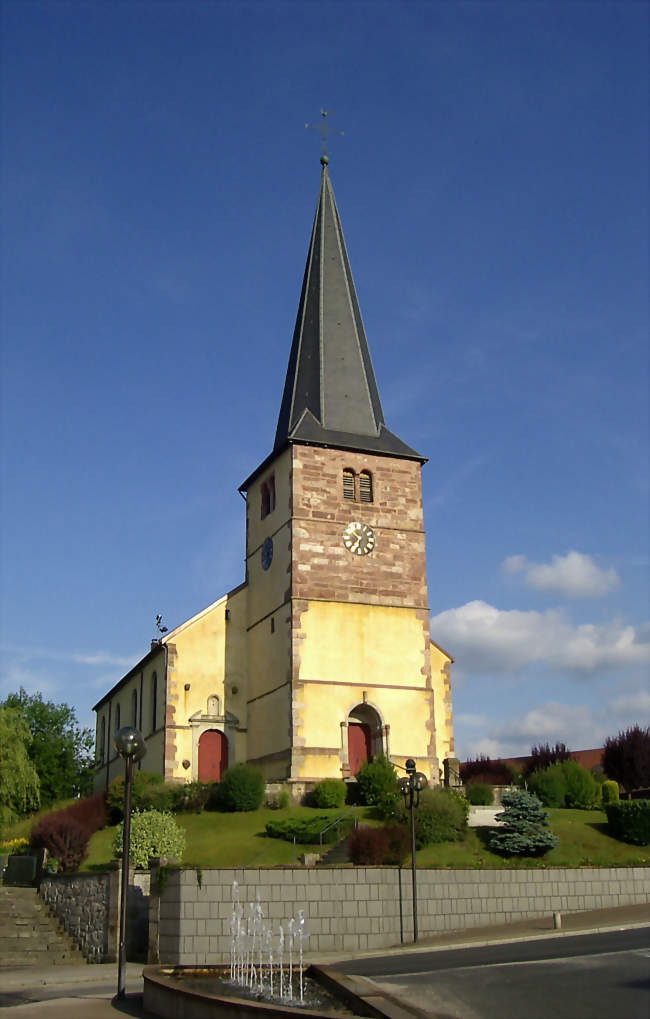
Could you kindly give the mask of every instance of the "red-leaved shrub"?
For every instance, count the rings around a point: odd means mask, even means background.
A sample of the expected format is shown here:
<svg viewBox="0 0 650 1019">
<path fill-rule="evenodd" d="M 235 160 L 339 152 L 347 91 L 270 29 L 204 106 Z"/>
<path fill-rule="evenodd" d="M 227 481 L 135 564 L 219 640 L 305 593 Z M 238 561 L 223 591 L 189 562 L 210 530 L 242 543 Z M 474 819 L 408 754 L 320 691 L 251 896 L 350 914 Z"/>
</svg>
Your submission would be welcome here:
<svg viewBox="0 0 650 1019">
<path fill-rule="evenodd" d="M 77 801 L 69 805 L 60 812 L 73 819 L 88 831 L 89 836 L 105 826 L 107 822 L 106 795 L 103 791 Z"/>
<path fill-rule="evenodd" d="M 404 826 L 394 825 L 388 827 L 378 828 L 359 828 L 350 837 L 348 845 L 350 858 L 355 865 L 401 865 L 408 855 L 410 850 L 408 830 Z"/>
<path fill-rule="evenodd" d="M 35 849 L 45 848 L 58 861 L 60 868 L 63 872 L 76 871 L 87 856 L 90 835 L 87 830 L 76 820 L 68 815 L 65 810 L 54 814 L 48 815 L 40 819 L 32 830 L 30 838 L 30 845 Z"/>
<path fill-rule="evenodd" d="M 481 782 L 492 785 L 511 785 L 513 781 L 513 771 L 505 762 L 499 759 L 493 761 L 489 756 L 481 755 L 475 759 L 471 759 L 460 765 L 460 779 L 465 785 L 469 782 Z"/>
<path fill-rule="evenodd" d="M 30 835 L 30 844 L 33 849 L 45 848 L 59 863 L 60 869 L 65 872 L 77 870 L 87 855 L 89 841 L 92 835 L 107 824 L 106 797 L 103 791 L 77 801 L 60 810 L 42 817 L 35 825 Z"/>
</svg>

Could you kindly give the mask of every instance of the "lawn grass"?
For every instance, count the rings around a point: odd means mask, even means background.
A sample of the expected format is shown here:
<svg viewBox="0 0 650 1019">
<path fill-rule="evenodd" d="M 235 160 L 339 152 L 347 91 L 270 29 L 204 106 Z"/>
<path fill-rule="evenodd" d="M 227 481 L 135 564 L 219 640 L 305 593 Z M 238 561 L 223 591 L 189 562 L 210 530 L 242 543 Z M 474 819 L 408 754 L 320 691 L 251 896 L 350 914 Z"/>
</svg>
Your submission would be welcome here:
<svg viewBox="0 0 650 1019">
<path fill-rule="evenodd" d="M 551 829 L 560 838 L 560 844 L 546 855 L 537 858 L 521 857 L 503 857 L 488 850 L 489 828 L 470 828 L 463 842 L 432 845 L 417 853 L 417 866 L 426 867 L 463 868 L 544 868 L 555 867 L 570 868 L 588 866 L 614 867 L 650 864 L 650 847 L 636 846 L 619 841 L 608 834 L 605 813 L 599 810 L 549 809 Z"/>
<path fill-rule="evenodd" d="M 618 841 L 607 833 L 605 813 L 598 810 L 585 811 L 564 809 L 550 809 L 551 827 L 560 840 L 559 846 L 541 858 L 505 858 L 492 853 L 487 847 L 490 829 L 470 828 L 462 842 L 431 845 L 417 853 L 417 865 L 424 868 L 486 868 L 610 867 L 650 865 L 650 847 L 636 846 Z M 304 852 L 318 852 L 319 846 L 296 845 L 295 851 L 292 843 L 266 837 L 265 830 L 266 821 L 291 818 L 313 817 L 315 810 L 305 807 L 293 807 L 280 811 L 263 808 L 255 812 L 237 813 L 204 812 L 196 814 L 177 814 L 177 821 L 186 831 L 186 847 L 182 863 L 191 867 L 240 867 L 293 865 Z M 91 837 L 89 855 L 81 869 L 87 871 L 104 869 L 113 858 L 114 826 L 97 832 Z M 318 810 L 333 819 L 344 812 L 354 812 L 364 824 L 379 824 L 368 807 Z M 27 836 L 39 814 L 7 827 L 2 836 L 7 839 Z"/>
<path fill-rule="evenodd" d="M 369 809 L 364 807 L 319 810 L 303 807 L 295 807 L 280 811 L 264 808 L 253 812 L 235 813 L 204 812 L 195 814 L 183 813 L 176 815 L 176 821 L 186 830 L 186 846 L 182 862 L 186 866 L 212 867 L 216 868 L 290 865 L 297 862 L 304 852 L 319 852 L 319 846 L 297 845 L 283 840 L 270 838 L 265 833 L 265 825 L 269 820 L 311 818 L 316 813 L 335 819 L 343 813 L 355 814 L 364 821 Z M 113 856 L 112 850 L 115 828 L 108 828 L 96 833 L 91 839 L 89 855 L 81 870 L 103 869 Z"/>
</svg>

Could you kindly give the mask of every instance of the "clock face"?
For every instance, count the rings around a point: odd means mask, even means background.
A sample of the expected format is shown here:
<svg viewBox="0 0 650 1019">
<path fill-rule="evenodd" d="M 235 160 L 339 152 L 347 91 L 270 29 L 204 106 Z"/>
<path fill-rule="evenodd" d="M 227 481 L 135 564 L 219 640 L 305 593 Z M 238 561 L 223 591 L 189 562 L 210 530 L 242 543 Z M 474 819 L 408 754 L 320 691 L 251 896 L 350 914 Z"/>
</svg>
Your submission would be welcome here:
<svg viewBox="0 0 650 1019">
<path fill-rule="evenodd" d="M 261 560 L 263 570 L 268 570 L 272 562 L 273 556 L 273 542 L 271 537 L 267 537 L 264 541 L 261 548 Z"/>
<path fill-rule="evenodd" d="M 347 550 L 354 554 L 359 556 L 368 554 L 373 551 L 376 541 L 374 533 L 371 527 L 363 522 L 355 521 L 347 525 L 343 532 L 343 543 Z"/>
</svg>

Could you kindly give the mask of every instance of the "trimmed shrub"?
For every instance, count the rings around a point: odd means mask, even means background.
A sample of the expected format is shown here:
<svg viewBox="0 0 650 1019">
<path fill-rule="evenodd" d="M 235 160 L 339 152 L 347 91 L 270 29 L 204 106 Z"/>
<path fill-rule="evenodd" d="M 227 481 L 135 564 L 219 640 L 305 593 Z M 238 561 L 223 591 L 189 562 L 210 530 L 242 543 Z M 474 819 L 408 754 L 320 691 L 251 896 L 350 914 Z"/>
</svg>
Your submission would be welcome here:
<svg viewBox="0 0 650 1019">
<path fill-rule="evenodd" d="M 265 783 L 262 771 L 249 764 L 241 763 L 229 768 L 224 774 L 219 788 L 218 799 L 219 806 L 216 808 L 229 812 L 257 811 L 264 801 Z"/>
<path fill-rule="evenodd" d="M 511 790 L 504 793 L 503 800 L 505 810 L 497 815 L 497 820 L 502 821 L 504 826 L 493 831 L 489 839 L 489 847 L 492 851 L 507 856 L 514 855 L 537 856 L 543 855 L 559 844 L 559 839 L 551 832 L 549 824 L 549 815 L 538 798 L 531 793 L 524 790 Z"/>
<path fill-rule="evenodd" d="M 367 805 L 376 807 L 379 814 L 386 817 L 394 813 L 400 797 L 396 771 L 391 762 L 383 755 L 379 755 L 371 761 L 364 764 L 356 776 L 363 800 Z"/>
<path fill-rule="evenodd" d="M 78 822 L 87 830 L 90 836 L 105 826 L 108 820 L 106 805 L 106 794 L 102 791 L 87 797 L 76 801 L 57 813 L 64 813 Z"/>
<path fill-rule="evenodd" d="M 351 861 L 356 865 L 370 865 L 401 866 L 410 854 L 410 836 L 408 828 L 402 825 L 389 825 L 382 828 L 361 827 L 352 833 L 349 840 L 349 853 Z"/>
<path fill-rule="evenodd" d="M 181 860 L 185 847 L 185 832 L 177 823 L 171 813 L 151 810 L 144 812 L 134 812 L 131 820 L 130 860 L 138 867 L 147 869 L 150 857 L 166 856 Z M 114 855 L 118 858 L 122 856 L 123 822 L 117 826 L 113 844 Z"/>
<path fill-rule="evenodd" d="M 292 818 L 284 820 L 267 822 L 265 829 L 267 836 L 293 842 L 294 837 L 297 843 L 311 845 L 319 844 L 322 832 L 322 843 L 327 844 L 336 842 L 348 834 L 354 823 L 354 819 L 352 815 L 345 817 L 336 825 L 328 827 L 333 819 L 327 815 L 317 815 L 307 818 Z"/>
<path fill-rule="evenodd" d="M 349 844 L 349 856 L 354 865 L 381 865 L 386 863 L 386 857 L 389 851 L 389 838 L 386 828 L 375 828 L 361 827 L 350 836 Z"/>
<path fill-rule="evenodd" d="M 209 782 L 202 782 L 197 780 L 178 786 L 180 790 L 179 803 L 174 809 L 180 812 L 188 812 L 197 813 L 202 811 L 206 806 L 211 790 L 213 783 Z"/>
<path fill-rule="evenodd" d="M 475 759 L 471 759 L 460 765 L 460 779 L 466 785 L 473 781 L 482 782 L 491 785 L 511 785 L 514 779 L 514 769 L 502 760 L 492 760 L 489 756 L 480 755 Z"/>
<path fill-rule="evenodd" d="M 604 780 L 601 785 L 602 805 L 604 809 L 608 804 L 619 802 L 619 787 L 617 782 L 613 780 Z"/>
<path fill-rule="evenodd" d="M 162 786 L 163 782 L 162 776 L 156 773 L 151 773 L 143 771 L 135 771 L 133 778 L 131 797 L 132 810 L 138 810 L 143 809 L 143 800 L 148 794 L 148 790 L 153 786 Z M 124 777 L 123 775 L 111 782 L 106 795 L 106 806 L 111 823 L 116 824 L 122 819 L 124 803 Z"/>
<path fill-rule="evenodd" d="M 30 838 L 30 846 L 35 849 L 46 849 L 51 856 L 57 859 L 60 869 L 65 873 L 77 871 L 87 855 L 90 833 L 81 823 L 68 815 L 65 810 L 55 814 L 48 815 L 40 819 L 32 830 Z"/>
<path fill-rule="evenodd" d="M 637 845 L 650 845 L 650 799 L 638 799 L 608 803 L 605 808 L 607 816 L 609 833 L 614 837 L 620 840 Z"/>
<path fill-rule="evenodd" d="M 344 805 L 346 797 L 346 783 L 342 780 L 333 778 L 329 778 L 321 781 L 316 785 L 311 795 L 311 798 L 314 806 L 319 809 L 339 808 Z"/>
<path fill-rule="evenodd" d="M 434 843 L 462 841 L 466 833 L 469 804 L 463 795 L 447 788 L 438 787 L 431 789 L 426 789 L 421 793 L 419 806 L 415 811 L 415 832 L 416 850 Z M 410 812 L 403 805 L 398 813 L 400 823 L 407 826 L 410 822 Z"/>
<path fill-rule="evenodd" d="M 586 769 L 573 760 L 566 760 L 559 765 L 564 775 L 566 787 L 566 791 L 564 805 L 569 808 L 578 809 L 589 809 L 600 804 L 600 788 L 590 771 Z"/>
<path fill-rule="evenodd" d="M 538 798 L 545 807 L 559 808 L 564 805 L 566 794 L 566 777 L 561 764 L 554 764 L 544 769 L 536 771 L 529 775 L 527 782 L 529 790 Z"/>
<path fill-rule="evenodd" d="M 479 806 L 489 806 L 493 804 L 494 795 L 492 786 L 481 782 L 476 781 L 468 784 L 466 788 L 466 794 L 468 802 L 472 805 Z"/>
</svg>

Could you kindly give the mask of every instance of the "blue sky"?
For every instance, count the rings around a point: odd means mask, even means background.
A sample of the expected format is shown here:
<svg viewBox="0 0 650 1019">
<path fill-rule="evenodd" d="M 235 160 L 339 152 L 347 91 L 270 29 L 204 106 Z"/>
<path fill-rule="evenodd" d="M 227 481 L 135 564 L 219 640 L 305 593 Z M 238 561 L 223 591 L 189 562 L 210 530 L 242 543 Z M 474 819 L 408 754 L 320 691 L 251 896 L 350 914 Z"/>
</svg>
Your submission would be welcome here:
<svg viewBox="0 0 650 1019">
<path fill-rule="evenodd" d="M 243 579 L 244 508 L 236 488 L 271 449 L 319 180 L 319 138 L 304 122 L 317 121 L 322 104 L 334 111 L 330 166 L 388 426 L 430 459 L 423 472 L 433 639 L 454 654 L 454 706 L 458 755 L 526 753 L 534 742 L 563 740 L 573 750 L 595 746 L 627 724 L 648 724 L 648 229 L 648 6 L 641 3 L 418 3 L 2 2 L 2 639 L 0 697 L 22 686 L 74 705 L 82 724 L 92 724 L 91 705 L 148 649 L 158 611 L 172 628 Z"/>
</svg>

